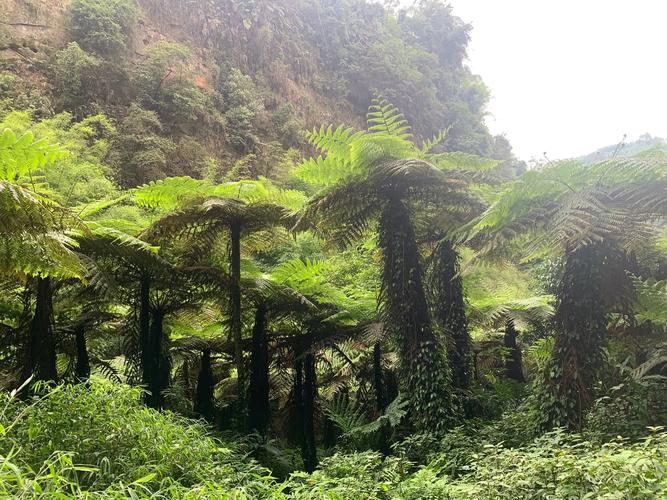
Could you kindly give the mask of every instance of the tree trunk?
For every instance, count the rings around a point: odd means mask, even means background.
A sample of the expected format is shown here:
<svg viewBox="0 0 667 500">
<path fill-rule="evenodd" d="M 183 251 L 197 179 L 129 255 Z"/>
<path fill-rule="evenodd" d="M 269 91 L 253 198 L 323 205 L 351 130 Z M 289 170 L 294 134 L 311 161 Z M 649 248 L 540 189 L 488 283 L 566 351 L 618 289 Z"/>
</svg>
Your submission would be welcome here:
<svg viewBox="0 0 667 500">
<path fill-rule="evenodd" d="M 166 343 L 163 328 L 164 312 L 159 309 L 154 309 L 152 313 L 152 320 L 150 329 L 149 348 L 149 357 L 150 357 L 148 374 L 149 376 L 147 387 L 149 392 L 146 396 L 146 405 L 157 410 L 164 408 L 164 396 L 163 391 L 169 386 L 170 368 L 168 357 L 166 353 Z"/>
<path fill-rule="evenodd" d="M 250 364 L 251 368 L 250 377 L 249 397 L 248 402 L 249 428 L 256 431 L 262 435 L 266 433 L 269 417 L 269 359 L 268 344 L 266 336 L 266 306 L 260 304 L 257 308 L 255 314 L 255 321 L 253 329 L 252 350 Z"/>
<path fill-rule="evenodd" d="M 314 424 L 315 403 L 317 392 L 315 365 L 315 357 L 310 351 L 305 357 L 304 362 L 304 370 L 305 374 L 303 388 L 303 403 L 304 415 L 303 419 L 304 429 L 304 437 L 303 458 L 305 470 L 310 473 L 314 471 L 318 464 Z"/>
<path fill-rule="evenodd" d="M 400 350 L 402 375 L 405 393 L 410 399 L 410 415 L 413 423 L 419 431 L 444 432 L 455 423 L 455 412 L 451 386 L 451 374 L 445 350 L 433 332 L 428 306 L 423 286 L 420 256 L 408 210 L 399 198 L 389 198 L 382 212 L 379 225 L 379 243 L 384 254 L 383 293 L 386 304 L 386 324 L 392 328 Z"/>
<path fill-rule="evenodd" d="M 232 225 L 230 229 L 230 243 L 231 247 L 230 256 L 231 282 L 229 315 L 230 313 L 230 334 L 233 342 L 237 373 L 237 390 L 238 398 L 240 403 L 239 408 L 243 408 L 242 400 L 243 400 L 245 388 L 245 372 L 243 356 L 242 341 L 241 302 L 240 277 L 240 249 L 241 227 L 238 225 Z"/>
<path fill-rule="evenodd" d="M 452 383 L 455 388 L 464 389 L 470 387 L 471 379 L 470 360 L 471 342 L 466 318 L 462 280 L 459 274 L 459 256 L 451 241 L 443 240 L 437 246 L 434 252 L 434 262 L 431 279 L 435 302 L 434 311 L 437 320 L 447 337 L 447 345 L 448 357 L 452 372 Z"/>
<path fill-rule="evenodd" d="M 504 346 L 508 351 L 507 357 L 505 361 L 505 373 L 506 377 L 523 383 L 525 380 L 522 367 L 522 356 L 521 351 L 517 344 L 517 331 L 515 328 L 513 320 L 508 320 L 505 325 Z"/>
<path fill-rule="evenodd" d="M 142 276 L 140 280 L 139 299 L 139 344 L 141 371 L 141 382 L 144 387 L 148 387 L 150 378 L 151 352 L 149 343 L 150 341 L 150 289 L 151 285 L 150 278 L 146 276 Z"/>
<path fill-rule="evenodd" d="M 34 381 L 57 381 L 58 377 L 56 365 L 56 357 L 55 342 L 53 336 L 52 313 L 52 291 L 50 277 L 38 277 L 36 283 L 36 303 L 35 312 L 29 328 L 25 359 L 23 368 L 22 379 L 25 380 L 34 374 Z"/>
<path fill-rule="evenodd" d="M 374 385 L 376 402 L 376 409 L 378 416 L 382 415 L 388 404 L 382 366 L 382 351 L 380 341 L 374 345 L 373 360 Z M 378 450 L 385 455 L 389 455 L 391 451 L 389 444 L 389 430 L 388 425 L 384 425 L 380 430 L 378 440 Z"/>
<path fill-rule="evenodd" d="M 292 435 L 301 447 L 303 457 L 305 454 L 305 442 L 303 428 L 304 428 L 303 421 L 304 410 L 303 405 L 303 352 L 297 344 L 294 355 L 295 356 L 294 365 L 295 374 L 294 377 L 292 394 L 293 400 L 293 409 L 290 421 L 291 425 Z"/>
<path fill-rule="evenodd" d="M 382 363 L 382 352 L 381 345 L 379 342 L 374 345 L 373 361 L 374 386 L 376 401 L 376 409 L 379 415 L 383 412 L 387 405 L 385 389 L 383 380 Z"/>
<path fill-rule="evenodd" d="M 573 430 L 581 430 L 585 413 L 594 400 L 593 387 L 597 372 L 602 362 L 602 348 L 605 337 L 608 320 L 604 297 L 603 281 L 606 265 L 613 253 L 609 246 L 602 243 L 593 243 L 568 252 L 563 275 L 560 285 L 554 323 L 556 334 L 554 351 L 545 371 L 543 383 L 538 394 L 542 411 L 540 425 L 545 430 L 563 426 Z"/>
<path fill-rule="evenodd" d="M 89 379 L 90 375 L 90 364 L 84 327 L 80 325 L 75 328 L 76 359 L 75 372 L 77 381 L 83 382 Z"/>
<path fill-rule="evenodd" d="M 214 389 L 215 383 L 213 375 L 211 360 L 211 348 L 205 348 L 202 353 L 196 389 L 195 400 L 193 408 L 194 412 L 209 422 L 213 422 L 214 418 Z"/>
</svg>

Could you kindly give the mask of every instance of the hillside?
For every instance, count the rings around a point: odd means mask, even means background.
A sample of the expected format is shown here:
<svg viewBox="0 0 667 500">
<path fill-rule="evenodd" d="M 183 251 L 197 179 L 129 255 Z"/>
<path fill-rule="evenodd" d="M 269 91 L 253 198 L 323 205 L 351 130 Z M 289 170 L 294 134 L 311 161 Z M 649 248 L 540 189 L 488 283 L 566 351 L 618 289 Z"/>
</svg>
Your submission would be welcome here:
<svg viewBox="0 0 667 500">
<path fill-rule="evenodd" d="M 634 141 L 628 142 L 624 139 L 621 143 L 606 146 L 579 159 L 585 163 L 590 164 L 598 161 L 607 160 L 613 157 L 629 157 L 651 150 L 667 150 L 667 142 L 665 139 L 648 134 L 644 134 Z"/>
<path fill-rule="evenodd" d="M 170 0 L 106 0 L 102 2 L 57 0 L 9 1 L 0 27 L 0 88 L 3 96 L 0 110 L 33 108 L 37 118 L 68 111 L 77 119 L 102 112 L 113 120 L 118 132 L 107 159 L 119 168 L 117 180 L 128 187 L 167 175 L 221 176 L 233 169 L 256 175 L 279 176 L 278 170 L 304 148 L 303 131 L 327 123 L 364 124 L 367 106 L 376 92 L 395 103 L 416 126 L 414 132 L 420 141 L 450 128 L 443 147 L 511 160 L 511 148 L 503 137 L 492 138 L 482 121 L 489 93 L 480 78 L 470 72 L 465 63 L 470 28 L 450 8 L 436 1 L 421 2 L 420 7 L 393 13 L 379 5 L 361 1 L 224 0 L 219 2 Z M 148 154 L 131 135 L 136 127 L 163 140 Z M 150 160 L 141 166 L 131 164 L 129 153 Z"/>
</svg>

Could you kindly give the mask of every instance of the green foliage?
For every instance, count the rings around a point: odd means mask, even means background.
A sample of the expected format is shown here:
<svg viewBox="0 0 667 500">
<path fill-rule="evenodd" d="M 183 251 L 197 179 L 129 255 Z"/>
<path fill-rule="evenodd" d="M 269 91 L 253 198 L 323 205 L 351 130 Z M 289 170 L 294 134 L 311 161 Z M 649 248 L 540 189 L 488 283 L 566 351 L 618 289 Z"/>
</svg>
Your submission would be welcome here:
<svg viewBox="0 0 667 500">
<path fill-rule="evenodd" d="M 81 222 L 71 211 L 44 195 L 45 188 L 40 177 L 46 167 L 51 165 L 65 154 L 63 150 L 43 139 L 36 140 L 32 132 L 27 132 L 18 137 L 11 129 L 5 128 L 0 138 L 0 215 L 3 221 L 1 242 L 0 274 L 23 274 L 35 276 L 83 277 L 85 270 L 80 260 L 73 251 L 75 243 L 66 231 L 70 229 L 82 227 Z"/>
<path fill-rule="evenodd" d="M 74 0 L 70 5 L 67 12 L 70 30 L 75 41 L 85 50 L 104 57 L 117 56 L 126 50 L 138 13 L 136 3 L 132 0 Z"/>
<path fill-rule="evenodd" d="M 38 116 L 43 117 L 52 114 L 52 104 L 48 94 L 27 80 L 9 71 L 0 71 L 0 119 L 13 110 L 29 110 L 34 112 Z"/>
<path fill-rule="evenodd" d="M 80 116 L 93 109 L 98 87 L 98 82 L 101 75 L 99 70 L 101 63 L 100 59 L 83 51 L 76 42 L 71 42 L 63 49 L 58 52 L 55 57 L 55 69 L 58 106 L 62 109 L 68 109 Z"/>
<path fill-rule="evenodd" d="M 145 57 L 138 65 L 131 76 L 136 94 L 137 103 L 141 106 L 157 112 L 162 122 L 170 129 L 185 128 L 189 130 L 197 124 L 198 120 L 206 119 L 209 126 L 222 125 L 224 119 L 218 115 L 211 101 L 212 97 L 196 85 L 190 74 L 191 57 L 189 48 L 175 43 L 159 42 L 147 49 Z"/>
<path fill-rule="evenodd" d="M 658 281 L 652 278 L 645 280 L 632 276 L 631 278 L 637 294 L 637 302 L 635 306 L 635 315 L 640 322 L 648 321 L 660 326 L 667 327 L 667 280 Z"/>
<path fill-rule="evenodd" d="M 155 112 L 133 105 L 129 108 L 127 116 L 120 122 L 118 133 L 111 143 L 108 158 L 109 163 L 114 167 L 119 183 L 124 187 L 132 187 L 146 183 L 153 180 L 165 177 L 171 172 L 170 158 L 176 147 L 172 141 L 162 135 L 163 127 L 158 116 Z"/>
<path fill-rule="evenodd" d="M 6 462 L 2 469 L 4 493 L 14 496 L 47 490 L 54 495 L 67 492 L 92 496 L 117 497 L 128 495 L 149 496 L 151 492 L 177 496 L 215 491 L 229 495 L 261 495 L 270 485 L 268 472 L 244 457 L 243 453 L 208 436 L 203 425 L 169 414 L 161 414 L 140 405 L 139 391 L 95 379 L 89 384 L 60 387 L 34 402 L 27 404 L 4 397 L 5 409 L 2 422 L 4 430 L 0 443 L 3 455 L 12 458 L 12 467 Z"/>
<path fill-rule="evenodd" d="M 619 436 L 637 440 L 645 436 L 647 428 L 662 425 L 667 417 L 667 385 L 665 377 L 657 374 L 638 377 L 626 371 L 620 383 L 612 387 L 596 401 L 587 417 L 586 424 L 586 435 L 601 441 L 609 441 Z M 667 356 L 656 357 L 662 364 L 667 363 Z M 660 366 L 659 362 L 652 366 Z"/>
<path fill-rule="evenodd" d="M 660 434 L 635 444 L 629 445 L 622 442 L 612 442 L 599 447 L 596 443 L 583 441 L 554 432 L 539 439 L 529 446 L 517 449 L 488 445 L 478 453 L 475 459 L 460 478 L 453 480 L 446 476 L 438 477 L 438 462 L 419 471 L 412 477 L 398 486 L 396 493 L 399 498 L 423 498 L 430 494 L 436 498 L 511 498 L 522 497 L 535 498 L 550 497 L 559 498 L 589 496 L 613 496 L 621 492 L 635 498 L 655 498 L 665 494 L 667 480 L 664 468 L 660 465 L 665 456 L 665 434 Z"/>
<path fill-rule="evenodd" d="M 86 203 L 105 197 L 112 197 L 117 194 L 115 185 L 109 180 L 109 168 L 104 163 L 104 159 L 107 154 L 109 139 L 114 136 L 115 129 L 105 115 L 94 115 L 76 123 L 70 114 L 62 113 L 35 123 L 28 112 L 12 112 L 6 116 L 0 126 L 12 126 L 17 131 L 33 133 L 43 143 L 57 143 L 61 152 L 54 160 L 53 166 L 40 172 L 40 181 L 48 183 L 49 193 L 55 200 L 70 206 Z M 35 171 L 31 172 L 34 181 Z"/>
<path fill-rule="evenodd" d="M 63 150 L 48 143 L 45 139 L 35 140 L 34 134 L 28 131 L 18 137 L 12 129 L 4 128 L 0 140 L 0 178 L 6 181 L 13 182 L 23 180 L 36 174 L 39 169 L 55 161 L 64 155 Z"/>
<path fill-rule="evenodd" d="M 336 454 L 321 461 L 319 470 L 310 475 L 303 473 L 293 473 L 284 486 L 289 493 L 289 498 L 300 499 L 320 499 L 357 498 L 379 499 L 387 498 L 389 489 L 399 476 L 395 461 L 383 462 L 380 454 L 372 452 L 346 454 Z"/>
<path fill-rule="evenodd" d="M 251 78 L 233 67 L 219 78 L 218 90 L 222 98 L 223 110 L 226 122 L 225 135 L 227 142 L 236 150 L 242 153 L 252 152 L 257 150 L 259 139 L 255 134 L 254 120 L 263 108 L 259 93 Z M 284 118 L 285 122 L 281 125 L 285 127 L 288 119 Z"/>
</svg>

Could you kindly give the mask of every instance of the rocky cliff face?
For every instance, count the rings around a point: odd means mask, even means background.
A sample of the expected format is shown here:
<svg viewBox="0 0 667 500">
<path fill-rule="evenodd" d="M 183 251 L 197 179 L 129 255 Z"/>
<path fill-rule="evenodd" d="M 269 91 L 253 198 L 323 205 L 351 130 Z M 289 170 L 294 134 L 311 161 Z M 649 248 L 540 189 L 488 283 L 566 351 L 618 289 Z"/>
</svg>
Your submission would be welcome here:
<svg viewBox="0 0 667 500">
<path fill-rule="evenodd" d="M 219 60 L 228 60 L 246 74 L 250 74 L 256 82 L 270 90 L 263 98 L 268 109 L 275 109 L 287 102 L 292 103 L 308 128 L 330 122 L 363 123 L 363 116 L 348 103 L 335 100 L 313 88 L 314 79 L 322 79 L 327 72 L 320 67 L 311 47 L 305 41 L 303 50 L 293 47 L 294 53 L 285 58 L 285 49 L 271 46 L 276 43 L 275 30 L 285 29 L 301 39 L 296 28 L 285 21 L 295 13 L 281 4 L 289 5 L 290 1 L 264 2 L 276 4 L 260 15 L 255 11 L 234 7 L 235 2 L 222 2 L 167 0 L 139 0 L 139 16 L 134 27 L 129 56 L 135 62 L 140 61 L 149 47 L 161 41 L 182 43 L 190 49 L 193 56 L 189 62 L 191 74 L 201 87 L 209 87 L 214 79 Z M 70 39 L 65 11 L 72 0 L 5 0 L 4 12 L 0 11 L 0 61 L 2 65 L 45 88 L 49 88 L 49 78 L 43 68 Z M 281 26 L 276 24 L 276 19 L 284 21 Z"/>
<path fill-rule="evenodd" d="M 196 156 L 200 167 L 163 166 L 159 169 L 164 175 L 199 174 L 209 160 L 230 168 L 239 160 L 255 162 L 286 161 L 291 151 L 307 148 L 301 131 L 326 124 L 346 124 L 364 128 L 366 109 L 374 94 L 379 93 L 401 109 L 411 123 L 418 142 L 448 128 L 448 134 L 441 147 L 509 159 L 512 155 L 508 143 L 491 138 L 483 122 L 488 93 L 481 80 L 467 69 L 464 57 L 470 29 L 440 0 L 424 0 L 419 7 L 396 14 L 366 0 L 136 0 L 136 9 L 120 51 L 102 54 L 86 46 L 72 16 L 73 7 L 93 12 L 84 28 L 103 31 L 118 22 L 113 10 L 134 5 L 135 0 L 5 0 L 0 17 L 0 87 L 0 115 L 11 109 L 36 108 L 38 117 L 68 111 L 77 119 L 101 112 L 129 130 L 137 124 L 125 123 L 136 106 L 158 115 L 157 132 L 174 143 L 175 151 L 186 151 L 185 156 Z M 254 176 L 264 171 L 253 167 Z"/>
</svg>

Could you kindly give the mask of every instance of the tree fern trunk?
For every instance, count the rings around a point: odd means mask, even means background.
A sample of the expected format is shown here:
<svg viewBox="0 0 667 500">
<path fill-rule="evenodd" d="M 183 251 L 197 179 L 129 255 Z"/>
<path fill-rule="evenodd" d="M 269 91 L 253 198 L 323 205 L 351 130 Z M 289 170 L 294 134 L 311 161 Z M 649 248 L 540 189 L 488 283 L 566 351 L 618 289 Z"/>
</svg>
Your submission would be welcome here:
<svg viewBox="0 0 667 500">
<path fill-rule="evenodd" d="M 152 313 L 152 320 L 150 328 L 149 351 L 149 355 L 150 359 L 148 367 L 148 373 L 149 377 L 147 387 L 149 392 L 146 396 L 146 405 L 155 409 L 162 409 L 164 405 L 164 398 L 163 391 L 168 387 L 169 383 L 170 369 L 168 357 L 165 351 L 165 340 L 163 328 L 164 312 L 159 309 L 155 309 Z"/>
<path fill-rule="evenodd" d="M 241 229 L 239 225 L 232 225 L 230 229 L 230 243 L 231 247 L 230 256 L 231 281 L 230 298 L 230 334 L 233 342 L 237 373 L 237 392 L 239 400 L 242 403 L 245 389 L 245 371 L 243 358 L 242 339 L 241 306 L 240 273 L 240 247 Z M 238 408 L 243 408 L 243 404 L 240 404 Z"/>
<path fill-rule="evenodd" d="M 384 385 L 382 367 L 382 352 L 381 345 L 379 342 L 374 345 L 373 361 L 374 386 L 376 401 L 376 409 L 379 415 L 383 412 L 387 405 L 386 397 L 386 393 Z"/>
<path fill-rule="evenodd" d="M 314 425 L 315 403 L 317 392 L 315 365 L 315 359 L 313 354 L 309 352 L 305 357 L 304 364 L 303 404 L 304 414 L 303 420 L 304 428 L 304 438 L 303 459 L 306 472 L 313 472 L 317 466 L 318 462 L 316 448 L 316 443 Z"/>
<path fill-rule="evenodd" d="M 76 358 L 75 373 L 77 381 L 82 382 L 88 380 L 90 376 L 90 364 L 84 327 L 82 326 L 77 326 L 75 330 Z"/>
<path fill-rule="evenodd" d="M 608 318 L 605 306 L 603 283 L 605 264 L 610 254 L 610 247 L 601 243 L 594 243 L 568 252 L 563 275 L 559 288 L 558 301 L 554 322 L 556 337 L 552 358 L 546 368 L 542 385 L 538 390 L 541 414 L 541 427 L 546 430 L 560 426 L 576 430 L 581 429 L 585 412 L 594 400 L 593 386 L 602 360 L 602 348 L 606 333 Z"/>
<path fill-rule="evenodd" d="M 144 387 L 148 387 L 150 376 L 151 354 L 149 342 L 150 340 L 150 293 L 151 281 L 148 276 L 142 276 L 140 280 L 139 299 L 139 345 L 140 357 L 141 381 Z"/>
<path fill-rule="evenodd" d="M 52 291 L 50 277 L 38 277 L 36 283 L 36 303 L 34 315 L 29 327 L 28 338 L 22 376 L 24 381 L 33 374 L 35 381 L 57 381 L 56 355 L 52 321 Z"/>
<path fill-rule="evenodd" d="M 452 383 L 455 388 L 465 389 L 469 387 L 471 382 L 470 356 L 471 348 L 471 342 L 466 318 L 462 280 L 459 274 L 459 256 L 451 241 L 444 240 L 437 245 L 434 254 L 434 262 L 431 279 L 434 295 L 434 313 L 447 338 L 447 345 L 448 357 L 452 372 Z"/>
<path fill-rule="evenodd" d="M 451 373 L 447 361 L 445 350 L 434 334 L 430 320 L 430 316 L 423 285 L 419 251 L 407 208 L 398 198 L 392 198 L 387 201 L 380 218 L 379 231 L 379 244 L 384 253 L 383 298 L 386 304 L 387 324 L 391 326 L 400 349 L 402 375 L 405 391 L 410 399 L 410 413 L 413 423 L 419 430 L 435 432 L 446 431 L 453 423 L 455 414 L 451 386 Z"/>
<path fill-rule="evenodd" d="M 249 422 L 249 428 L 258 432 L 263 435 L 266 431 L 269 419 L 269 359 L 268 344 L 266 336 L 266 307 L 261 303 L 257 308 L 255 314 L 255 320 L 253 329 L 252 350 L 250 364 L 250 381 L 248 406 Z"/>
<path fill-rule="evenodd" d="M 214 420 L 214 388 L 215 384 L 211 361 L 211 348 L 205 348 L 202 352 L 200 363 L 193 409 L 195 413 L 210 422 Z"/>
<path fill-rule="evenodd" d="M 508 351 L 508 355 L 505 362 L 505 375 L 509 378 L 521 382 L 525 382 L 522 365 L 522 358 L 521 351 L 517 344 L 517 332 L 513 320 L 508 320 L 505 325 L 504 346 Z"/>
<path fill-rule="evenodd" d="M 382 415 L 388 403 L 384 381 L 382 365 L 382 354 L 381 343 L 377 342 L 374 346 L 373 359 L 373 366 L 374 384 L 376 403 L 376 409 L 378 416 Z M 388 455 L 391 451 L 389 445 L 389 430 L 386 424 L 380 430 L 378 440 L 378 448 L 381 453 Z"/>
<path fill-rule="evenodd" d="M 294 365 L 294 377 L 292 393 L 293 403 L 290 421 L 293 436 L 300 446 L 302 451 L 302 457 L 305 456 L 305 439 L 303 429 L 304 428 L 303 421 L 304 410 L 303 405 L 303 351 L 297 343 L 294 354 L 295 358 Z"/>
</svg>

